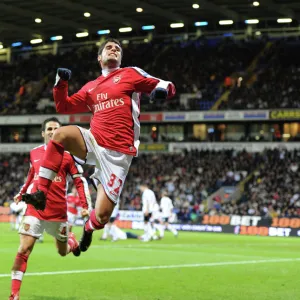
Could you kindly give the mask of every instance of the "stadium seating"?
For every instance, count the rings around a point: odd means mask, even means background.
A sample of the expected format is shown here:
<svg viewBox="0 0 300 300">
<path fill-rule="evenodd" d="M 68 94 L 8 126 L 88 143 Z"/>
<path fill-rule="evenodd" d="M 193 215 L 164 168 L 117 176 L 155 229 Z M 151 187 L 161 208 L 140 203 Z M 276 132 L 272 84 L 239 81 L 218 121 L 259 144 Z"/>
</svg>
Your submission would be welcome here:
<svg viewBox="0 0 300 300">
<path fill-rule="evenodd" d="M 158 197 L 163 189 L 167 189 L 177 210 L 178 218 L 190 222 L 191 214 L 202 215 L 206 208 L 204 204 L 207 197 L 223 186 L 235 186 L 241 183 L 247 175 L 255 174 L 251 180 L 247 183 L 241 203 L 222 203 L 215 201 L 213 209 L 205 212 L 212 214 L 229 214 L 238 213 L 242 215 L 249 214 L 268 215 L 274 209 L 279 214 L 300 213 L 292 208 L 299 204 L 295 195 L 300 187 L 297 183 L 299 176 L 297 172 L 299 156 L 297 151 L 291 152 L 275 150 L 269 150 L 259 154 L 234 151 L 236 150 L 212 151 L 203 151 L 193 150 L 185 153 L 169 154 L 141 154 L 139 158 L 134 160 L 122 193 L 121 199 L 123 208 L 131 210 L 140 210 L 140 196 L 136 186 L 142 182 L 147 182 L 153 189 Z M 22 184 L 27 172 L 29 162 L 27 154 L 14 154 L 0 155 L 1 166 L 0 164 L 0 200 L 0 205 L 10 201 L 17 192 Z M 93 168 L 86 168 L 85 177 L 93 173 Z M 14 172 L 6 172 L 7 168 Z M 285 181 L 280 177 L 284 176 Z"/>
<path fill-rule="evenodd" d="M 152 105 L 144 98 L 145 105 L 143 109 L 148 111 L 163 110 L 208 110 L 225 90 L 233 87 L 235 80 L 229 76 L 236 74 L 243 74 L 248 66 L 264 47 L 263 41 L 234 41 L 229 39 L 221 40 L 208 40 L 200 39 L 186 42 L 158 42 L 124 45 L 124 53 L 123 66 L 138 66 L 148 71 L 151 75 L 175 82 L 178 93 L 191 93 L 195 95 L 187 106 L 180 106 L 178 101 L 174 100 L 169 103 Z M 72 69 L 73 75 L 69 90 L 70 94 L 74 93 L 86 82 L 100 75 L 100 69 L 96 60 L 97 46 L 83 46 L 81 47 L 64 49 L 55 56 L 51 54 L 43 55 L 30 55 L 30 52 L 21 54 L 12 54 L 13 58 L 12 64 L 0 63 L 0 111 L 4 114 L 21 114 L 51 113 L 55 111 L 53 105 L 47 103 L 46 99 L 52 100 L 52 87 L 54 82 L 56 68 L 62 66 Z"/>
</svg>

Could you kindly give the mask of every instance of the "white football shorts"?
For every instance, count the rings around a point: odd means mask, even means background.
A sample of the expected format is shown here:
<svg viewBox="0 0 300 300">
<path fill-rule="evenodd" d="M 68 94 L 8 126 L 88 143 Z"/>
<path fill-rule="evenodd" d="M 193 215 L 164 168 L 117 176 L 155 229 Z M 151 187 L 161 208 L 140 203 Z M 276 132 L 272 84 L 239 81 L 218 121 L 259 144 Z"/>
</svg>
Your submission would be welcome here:
<svg viewBox="0 0 300 300">
<path fill-rule="evenodd" d="M 113 202 L 117 204 L 125 182 L 126 177 L 128 173 L 132 160 L 133 156 L 124 154 L 117 151 L 107 149 L 98 145 L 92 133 L 88 130 L 78 126 L 81 132 L 85 142 L 88 151 L 87 156 L 85 162 L 78 158 L 74 157 L 75 161 L 80 164 L 84 164 L 84 163 L 95 166 L 95 172 L 91 177 L 96 187 L 101 183 L 107 195 Z"/>
<path fill-rule="evenodd" d="M 68 239 L 68 223 L 66 222 L 59 222 L 39 220 L 38 218 L 31 216 L 24 216 L 21 224 L 19 228 L 19 232 L 20 234 L 29 235 L 34 237 L 38 239 L 42 235 L 44 231 L 46 232 L 62 243 L 66 243 Z"/>
</svg>

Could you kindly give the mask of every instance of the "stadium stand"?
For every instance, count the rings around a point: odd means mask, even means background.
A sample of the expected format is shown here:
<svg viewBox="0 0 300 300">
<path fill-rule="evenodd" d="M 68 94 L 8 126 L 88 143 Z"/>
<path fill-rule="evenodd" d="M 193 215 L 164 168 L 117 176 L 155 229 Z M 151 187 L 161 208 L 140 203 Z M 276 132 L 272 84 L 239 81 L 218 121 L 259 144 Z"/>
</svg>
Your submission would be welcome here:
<svg viewBox="0 0 300 300">
<path fill-rule="evenodd" d="M 123 66 L 136 65 L 146 70 L 152 75 L 173 80 L 176 85 L 178 94 L 189 94 L 189 101 L 183 105 L 178 99 L 163 103 L 149 104 L 147 97 L 142 98 L 144 102 L 143 111 L 182 110 L 210 110 L 224 92 L 229 91 L 228 96 L 215 108 L 221 110 L 263 109 L 286 108 L 300 108 L 296 97 L 299 92 L 299 59 L 297 54 L 299 45 L 298 41 L 275 41 L 271 42 L 263 40 L 238 41 L 229 39 L 219 40 L 212 40 L 198 39 L 184 42 L 158 42 L 124 45 L 124 57 Z M 56 112 L 52 101 L 52 89 L 56 68 L 63 65 L 73 70 L 73 77 L 69 88 L 70 94 L 76 92 L 83 84 L 99 75 L 99 68 L 96 61 L 97 46 L 83 46 L 75 49 L 71 48 L 66 49 L 57 55 L 33 55 L 29 57 L 19 54 L 14 57 L 12 64 L 0 63 L 0 106 L 1 114 L 39 114 Z"/>
<path fill-rule="evenodd" d="M 131 45 L 127 48 L 124 44 L 124 57 L 123 66 L 139 66 L 154 76 L 169 79 L 175 82 L 178 93 L 187 93 L 196 95 L 184 106 L 180 105 L 178 101 L 172 101 L 165 103 L 149 104 L 142 109 L 147 111 L 170 110 L 209 110 L 225 89 L 231 88 L 235 79 L 230 77 L 236 74 L 243 74 L 248 66 L 264 47 L 264 42 L 259 40 L 249 41 L 235 41 L 230 39 L 220 40 L 206 40 L 200 39 L 183 42 L 156 42 Z M 97 46 L 84 46 L 75 49 L 71 48 L 55 56 L 51 54 L 43 55 L 33 55 L 28 58 L 19 54 L 14 57 L 12 64 L 0 64 L 0 79 L 2 87 L 7 87 L 0 93 L 0 109 L 3 114 L 23 114 L 50 113 L 55 112 L 52 101 L 52 88 L 55 77 L 56 68 L 62 66 L 70 68 L 74 74 L 69 87 L 70 94 L 76 92 L 84 83 L 99 76 L 100 70 L 96 61 L 97 51 Z M 144 101 L 147 105 L 147 97 Z"/>
<path fill-rule="evenodd" d="M 140 210 L 140 195 L 136 188 L 140 182 L 148 182 L 159 198 L 162 190 L 167 189 L 176 209 L 178 220 L 185 222 L 195 221 L 205 213 L 212 215 L 253 215 L 267 217 L 299 217 L 300 211 L 299 159 L 300 155 L 300 150 L 289 151 L 283 149 L 267 150 L 261 153 L 251 153 L 244 151 L 229 150 L 219 151 L 201 151 L 195 150 L 174 154 L 141 154 L 139 158 L 134 160 L 121 196 L 122 208 L 129 210 Z M 21 186 L 28 167 L 28 154 L 10 154 L 0 156 L 1 163 L 0 168 L 1 179 L 0 186 L 0 193 L 2 205 L 6 202 L 10 202 Z M 238 201 L 223 201 L 218 197 L 214 197 L 212 207 L 208 209 L 207 202 L 208 197 L 224 186 L 240 186 L 247 176 L 251 177 L 245 185 L 243 193 Z M 85 177 L 93 173 L 93 168 L 86 168 Z M 6 168 L 11 168 L 12 172 L 6 172 Z"/>
</svg>

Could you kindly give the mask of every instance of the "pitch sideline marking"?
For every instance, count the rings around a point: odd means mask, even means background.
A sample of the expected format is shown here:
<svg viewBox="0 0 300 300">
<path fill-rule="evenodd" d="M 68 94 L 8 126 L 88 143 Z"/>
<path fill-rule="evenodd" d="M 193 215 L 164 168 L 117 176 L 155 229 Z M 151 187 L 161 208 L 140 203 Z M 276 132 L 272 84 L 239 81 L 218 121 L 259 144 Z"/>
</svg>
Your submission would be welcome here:
<svg viewBox="0 0 300 300">
<path fill-rule="evenodd" d="M 261 260 L 239 261 L 217 262 L 207 263 L 189 264 L 173 265 L 151 266 L 136 267 L 114 268 L 95 269 L 85 270 L 72 270 L 66 271 L 46 272 L 30 273 L 26 273 L 26 277 L 29 276 L 33 276 L 56 275 L 70 274 L 91 273 L 109 272 L 126 271 L 148 270 L 157 269 L 161 269 L 184 268 L 207 267 L 234 265 L 258 264 L 263 263 L 270 263 L 289 262 L 300 261 L 300 258 L 288 259 L 279 259 Z M 0 278 L 6 277 L 10 277 L 12 274 L 0 274 Z"/>
</svg>

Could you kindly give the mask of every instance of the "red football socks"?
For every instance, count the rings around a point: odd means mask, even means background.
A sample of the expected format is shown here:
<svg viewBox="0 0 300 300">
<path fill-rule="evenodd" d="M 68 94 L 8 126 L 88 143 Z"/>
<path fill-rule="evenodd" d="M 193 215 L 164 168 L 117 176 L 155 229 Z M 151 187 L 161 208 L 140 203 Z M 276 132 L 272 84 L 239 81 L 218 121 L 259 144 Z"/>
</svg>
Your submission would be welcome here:
<svg viewBox="0 0 300 300">
<path fill-rule="evenodd" d="M 38 189 L 42 191 L 46 194 L 51 184 L 58 172 L 61 166 L 63 158 L 64 150 L 64 146 L 61 144 L 52 140 L 47 144 L 47 149 L 45 153 L 44 159 L 39 171 L 39 176 Z"/>
<path fill-rule="evenodd" d="M 89 232 L 96 230 L 99 230 L 104 228 L 105 224 L 102 224 L 96 219 L 95 210 L 92 210 L 90 214 L 90 218 L 88 220 L 85 225 L 85 230 Z"/>
<path fill-rule="evenodd" d="M 73 251 L 74 251 L 75 248 L 78 247 L 78 242 L 76 240 L 74 233 L 70 232 L 69 231 L 68 238 L 68 244 L 70 248 L 71 253 Z"/>
<path fill-rule="evenodd" d="M 27 264 L 28 256 L 20 253 L 18 252 L 16 256 L 12 270 L 12 274 L 11 291 L 14 295 L 15 294 L 19 293 L 22 282 L 22 279 L 25 272 L 27 268 Z"/>
</svg>

